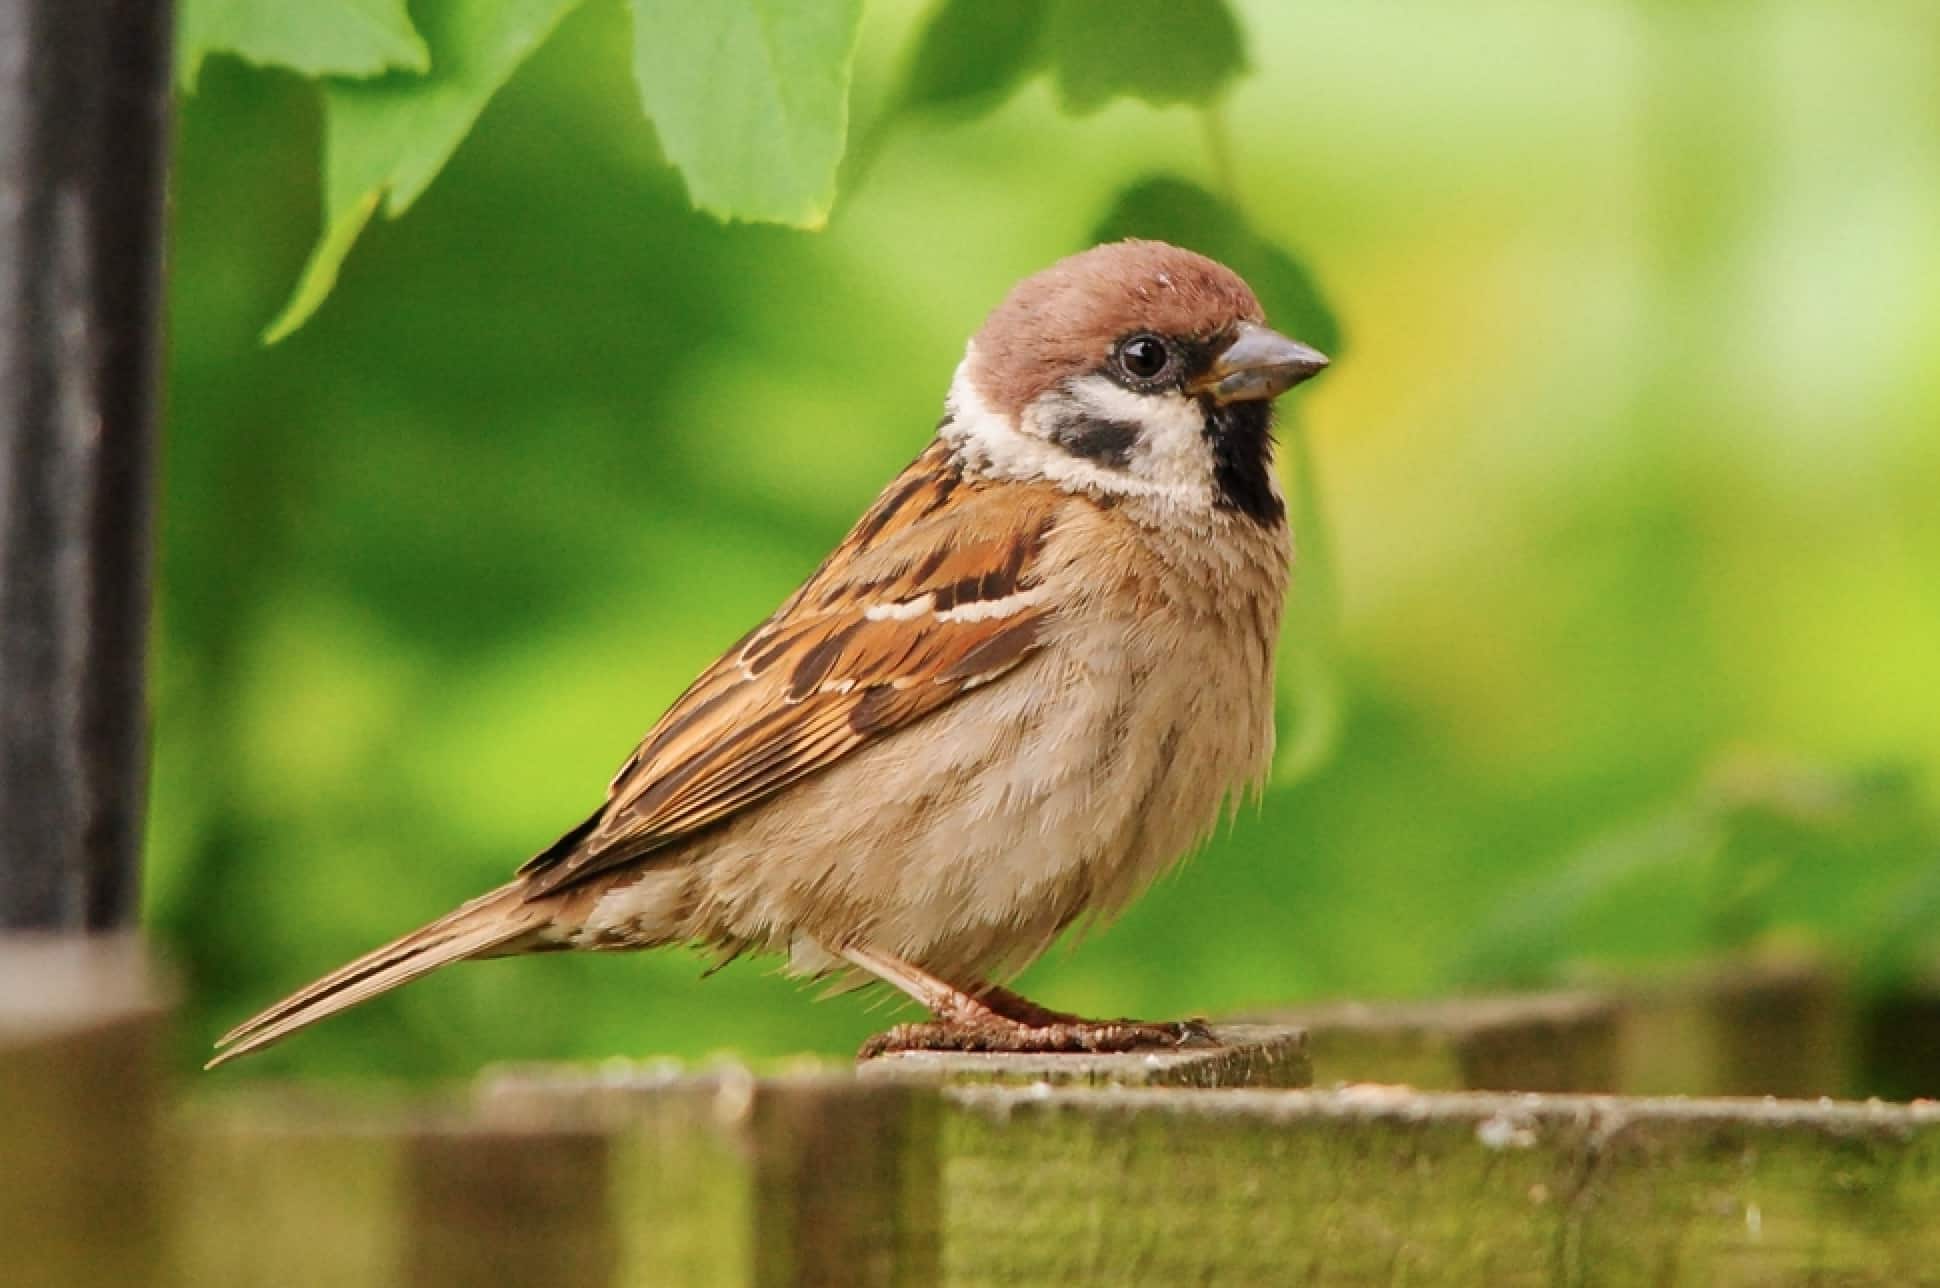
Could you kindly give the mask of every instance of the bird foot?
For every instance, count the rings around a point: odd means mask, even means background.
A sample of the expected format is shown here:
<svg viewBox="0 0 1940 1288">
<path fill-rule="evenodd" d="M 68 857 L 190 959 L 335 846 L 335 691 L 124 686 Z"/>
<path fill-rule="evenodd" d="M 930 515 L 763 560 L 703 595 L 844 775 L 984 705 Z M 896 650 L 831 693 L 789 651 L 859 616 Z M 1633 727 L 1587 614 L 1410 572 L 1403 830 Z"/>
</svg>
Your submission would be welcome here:
<svg viewBox="0 0 1940 1288">
<path fill-rule="evenodd" d="M 1216 1040 L 1204 1021 L 1146 1022 L 1127 1019 L 1097 1021 L 1068 1018 L 1045 1024 L 1027 1024 L 992 1014 L 971 1019 L 901 1024 L 868 1040 L 858 1052 L 858 1062 L 897 1052 L 934 1051 L 1022 1054 L 1069 1053 L 1115 1053 L 1146 1049 L 1166 1049 L 1216 1045 Z"/>
</svg>

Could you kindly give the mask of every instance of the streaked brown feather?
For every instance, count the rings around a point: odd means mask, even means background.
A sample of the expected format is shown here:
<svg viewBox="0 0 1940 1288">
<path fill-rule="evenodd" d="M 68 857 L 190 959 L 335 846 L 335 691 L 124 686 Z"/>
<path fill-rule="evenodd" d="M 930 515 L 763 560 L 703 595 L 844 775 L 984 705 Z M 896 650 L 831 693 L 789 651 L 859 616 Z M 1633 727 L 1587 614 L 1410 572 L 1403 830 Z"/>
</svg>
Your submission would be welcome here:
<svg viewBox="0 0 1940 1288">
<path fill-rule="evenodd" d="M 614 780 L 602 811 L 520 869 L 534 898 L 635 860 L 735 814 L 1021 664 L 1036 648 L 1051 607 L 1026 596 L 1061 502 L 1054 492 L 1035 499 L 961 478 L 938 442 L 892 483 L 825 564 L 765 624 L 704 672 L 659 721 Z M 1015 606 L 981 617 L 973 608 L 1015 598 Z M 870 618 L 870 610 L 908 613 Z"/>
</svg>

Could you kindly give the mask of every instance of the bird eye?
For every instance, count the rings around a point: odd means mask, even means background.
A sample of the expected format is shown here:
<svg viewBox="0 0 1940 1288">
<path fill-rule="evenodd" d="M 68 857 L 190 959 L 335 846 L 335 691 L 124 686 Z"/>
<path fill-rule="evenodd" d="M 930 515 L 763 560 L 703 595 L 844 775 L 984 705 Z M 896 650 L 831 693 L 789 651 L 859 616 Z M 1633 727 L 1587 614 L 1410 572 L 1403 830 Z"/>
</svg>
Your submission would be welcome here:
<svg viewBox="0 0 1940 1288">
<path fill-rule="evenodd" d="M 1160 376 L 1170 364 L 1171 354 L 1163 340 L 1150 334 L 1137 334 L 1126 339 L 1118 345 L 1117 358 L 1119 365 L 1127 375 L 1138 381 L 1150 381 Z"/>
</svg>

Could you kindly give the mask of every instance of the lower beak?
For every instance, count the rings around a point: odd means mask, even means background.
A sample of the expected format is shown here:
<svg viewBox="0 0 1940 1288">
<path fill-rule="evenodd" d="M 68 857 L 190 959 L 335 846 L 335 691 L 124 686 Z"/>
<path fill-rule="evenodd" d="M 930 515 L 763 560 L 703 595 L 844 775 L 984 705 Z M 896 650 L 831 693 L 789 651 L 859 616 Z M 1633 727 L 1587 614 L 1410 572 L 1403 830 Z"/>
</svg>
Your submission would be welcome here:
<svg viewBox="0 0 1940 1288">
<path fill-rule="evenodd" d="M 1316 350 L 1255 323 L 1241 322 L 1236 338 L 1217 356 L 1209 370 L 1192 387 L 1193 393 L 1206 394 L 1221 404 L 1239 401 L 1272 399 L 1329 366 L 1329 359 Z"/>
</svg>

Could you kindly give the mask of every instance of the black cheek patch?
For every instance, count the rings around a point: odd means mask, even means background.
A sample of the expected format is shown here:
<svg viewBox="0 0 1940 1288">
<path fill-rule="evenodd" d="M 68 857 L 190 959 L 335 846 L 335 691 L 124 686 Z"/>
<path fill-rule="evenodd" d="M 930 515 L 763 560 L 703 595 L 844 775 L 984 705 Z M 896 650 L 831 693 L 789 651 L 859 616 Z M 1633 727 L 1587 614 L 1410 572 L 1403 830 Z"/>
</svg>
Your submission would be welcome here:
<svg viewBox="0 0 1940 1288">
<path fill-rule="evenodd" d="M 1113 469 L 1125 469 L 1130 463 L 1132 451 L 1140 437 L 1140 427 L 1134 422 L 1084 417 L 1074 417 L 1058 421 L 1047 437 L 1061 448 L 1073 455 Z"/>
</svg>

